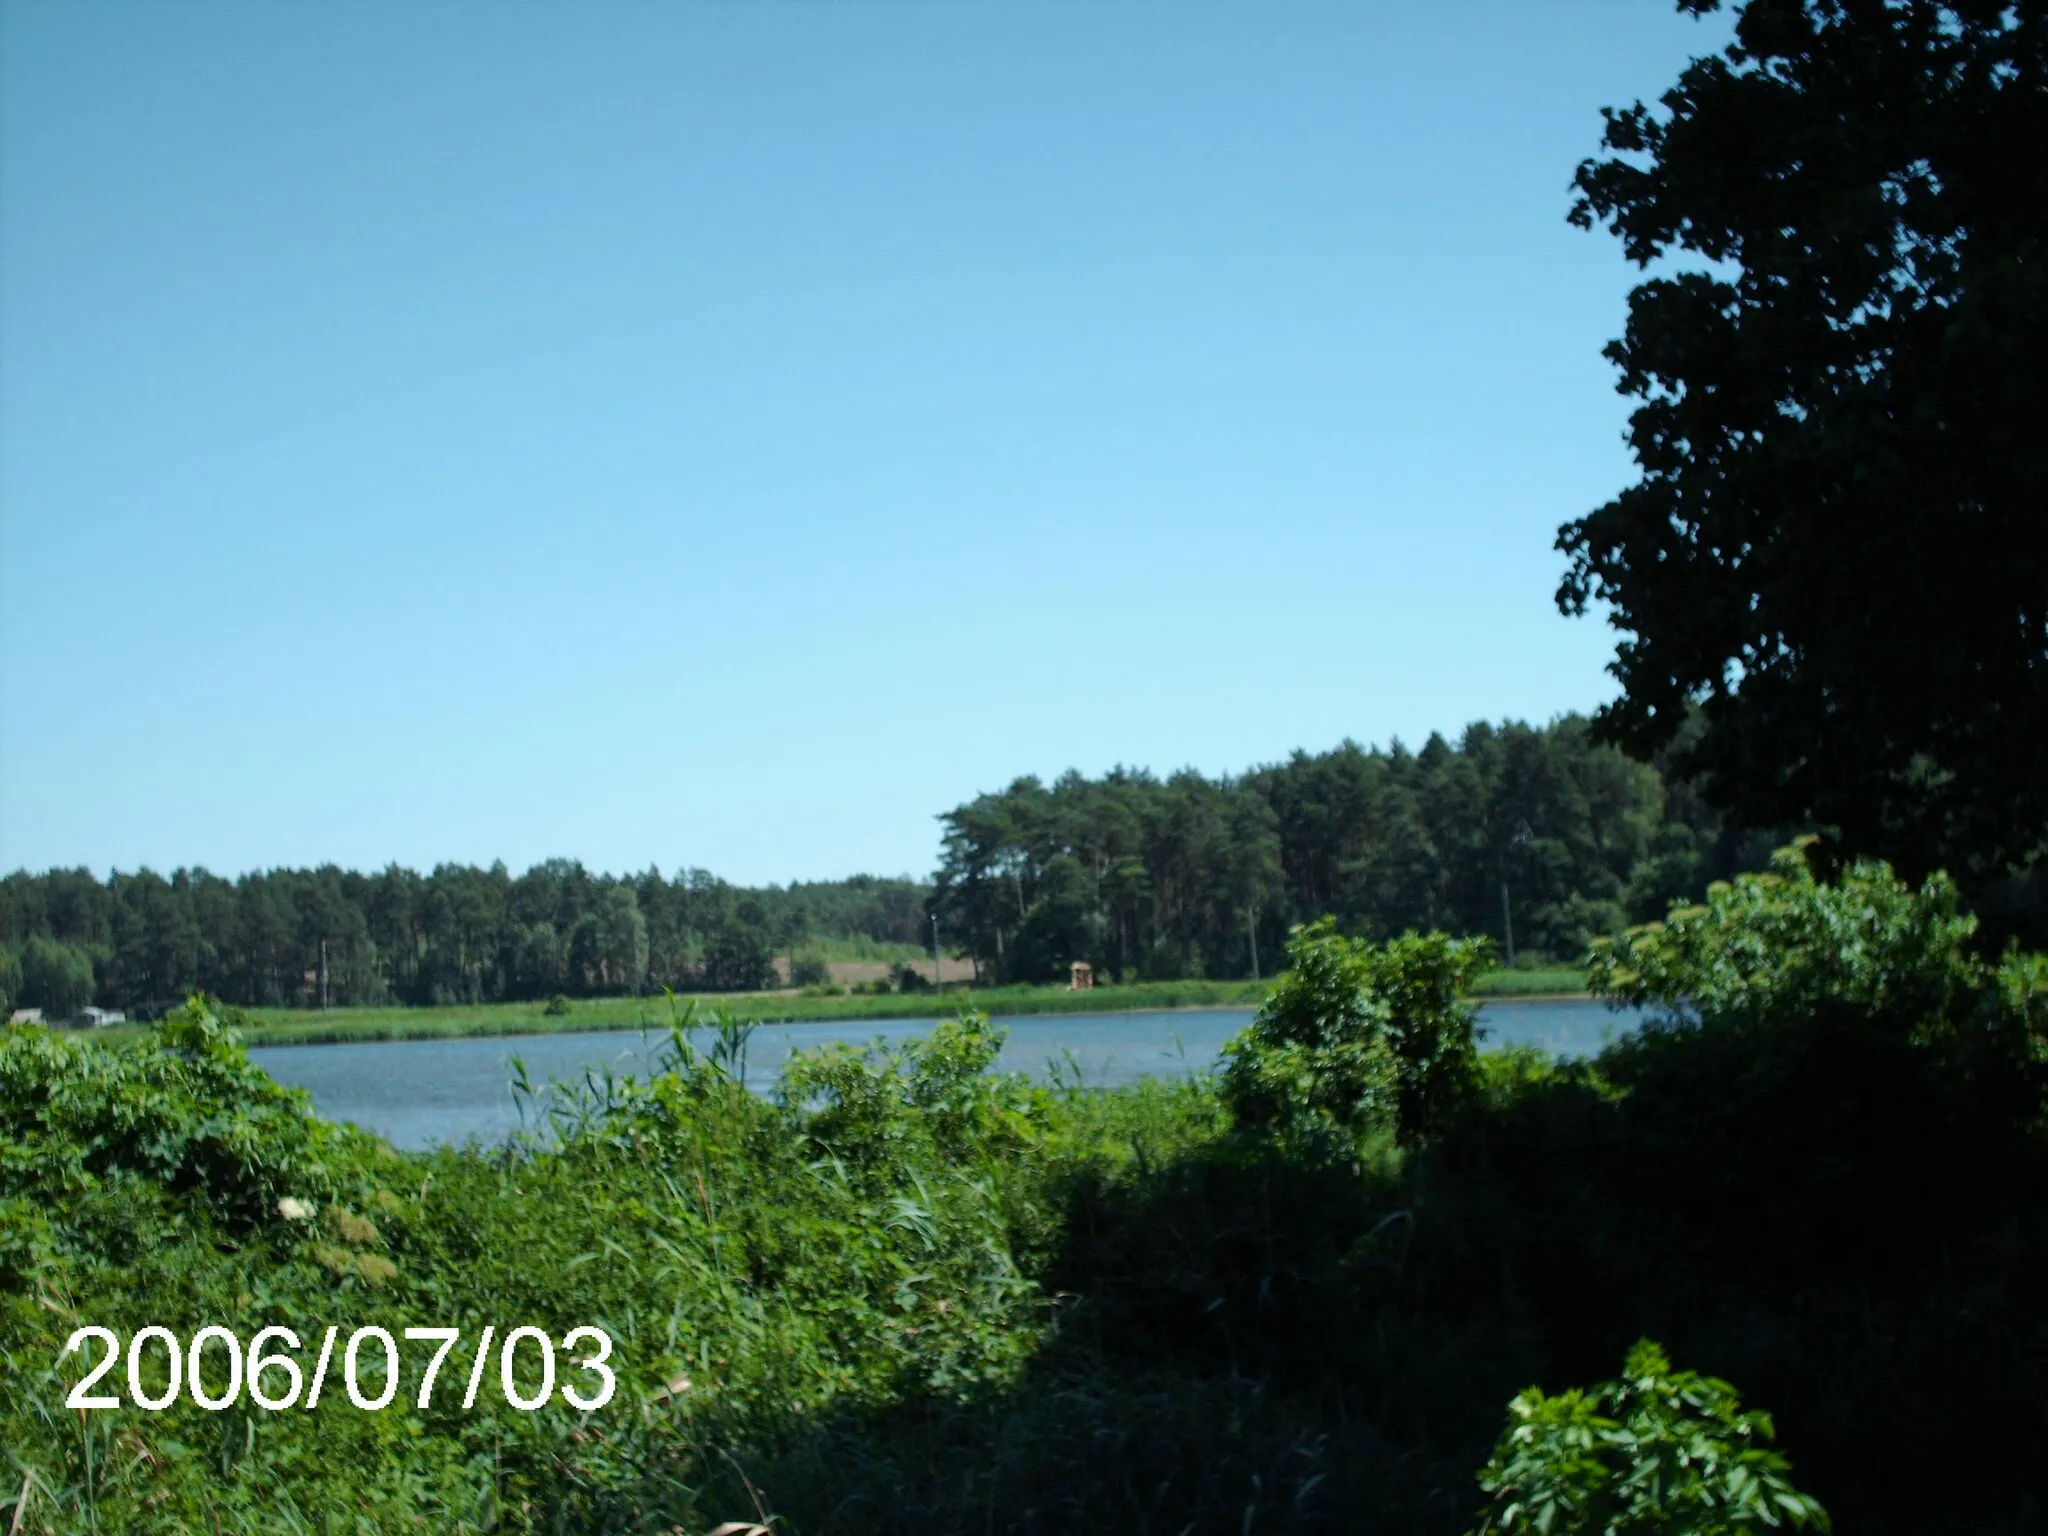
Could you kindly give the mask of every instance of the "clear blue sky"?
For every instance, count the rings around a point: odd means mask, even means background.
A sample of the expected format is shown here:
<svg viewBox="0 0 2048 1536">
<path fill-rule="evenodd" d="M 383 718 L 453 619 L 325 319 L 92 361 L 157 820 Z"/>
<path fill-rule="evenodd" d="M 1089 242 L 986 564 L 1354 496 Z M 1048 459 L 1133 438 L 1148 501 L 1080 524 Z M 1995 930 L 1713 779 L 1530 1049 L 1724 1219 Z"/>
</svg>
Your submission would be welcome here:
<svg viewBox="0 0 2048 1536">
<path fill-rule="evenodd" d="M 1656 95 L 1722 35 L 1655 0 L 1338 3 L 116 4 L 9 0 L 0 9 L 0 868 L 527 863 L 559 854 L 612 870 L 699 865 L 747 883 L 932 868 L 940 811 L 1022 774 L 1128 765 L 1228 772 L 1308 749 L 1589 709 L 1610 695 L 1611 630 L 1556 614 L 1554 530 L 1627 482 L 1623 401 L 1602 356 L 1634 277 L 1613 240 L 1566 226 L 1571 170 L 1596 147 L 1600 106 Z"/>
</svg>

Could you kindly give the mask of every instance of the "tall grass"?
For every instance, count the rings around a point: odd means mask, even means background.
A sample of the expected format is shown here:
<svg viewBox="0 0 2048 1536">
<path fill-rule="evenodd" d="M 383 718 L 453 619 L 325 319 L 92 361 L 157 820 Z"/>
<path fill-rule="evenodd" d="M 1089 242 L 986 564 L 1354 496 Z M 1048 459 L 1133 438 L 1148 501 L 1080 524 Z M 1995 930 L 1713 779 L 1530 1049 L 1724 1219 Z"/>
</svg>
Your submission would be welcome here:
<svg viewBox="0 0 2048 1536">
<path fill-rule="evenodd" d="M 1568 967 L 1540 967 L 1525 969 L 1495 969 L 1484 972 L 1474 978 L 1471 985 L 1471 995 L 1478 998 L 1503 997 L 1580 996 L 1587 995 L 1588 979 L 1584 969 Z"/>
</svg>

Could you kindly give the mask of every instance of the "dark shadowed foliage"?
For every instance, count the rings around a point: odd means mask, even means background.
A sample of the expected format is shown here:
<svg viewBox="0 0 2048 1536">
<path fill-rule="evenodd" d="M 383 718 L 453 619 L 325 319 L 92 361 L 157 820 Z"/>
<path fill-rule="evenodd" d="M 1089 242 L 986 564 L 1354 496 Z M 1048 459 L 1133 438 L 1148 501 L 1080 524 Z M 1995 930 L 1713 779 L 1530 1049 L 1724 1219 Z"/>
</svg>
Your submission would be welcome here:
<svg viewBox="0 0 2048 1536">
<path fill-rule="evenodd" d="M 1634 289 L 1625 335 L 1607 349 L 1637 406 L 1629 432 L 1641 479 L 1559 536 L 1571 563 L 1558 598 L 1568 613 L 1605 603 L 1622 638 L 1614 670 L 1624 694 L 1600 714 L 1601 731 L 1645 754 L 1675 737 L 1696 707 L 1707 725 L 1677 765 L 1747 825 L 1833 825 L 1851 854 L 1885 855 L 1914 876 L 1945 866 L 1969 889 L 2010 905 L 2038 887 L 1998 889 L 2011 870 L 2039 860 L 2048 831 L 2048 463 L 2041 420 L 2048 344 L 2048 6 L 1992 0 L 1758 0 L 1741 8 L 1731 48 L 1693 62 L 1660 105 L 1608 112 L 1604 157 L 1580 167 L 1574 222 L 1609 226 L 1638 265 L 1679 258 Z"/>
</svg>

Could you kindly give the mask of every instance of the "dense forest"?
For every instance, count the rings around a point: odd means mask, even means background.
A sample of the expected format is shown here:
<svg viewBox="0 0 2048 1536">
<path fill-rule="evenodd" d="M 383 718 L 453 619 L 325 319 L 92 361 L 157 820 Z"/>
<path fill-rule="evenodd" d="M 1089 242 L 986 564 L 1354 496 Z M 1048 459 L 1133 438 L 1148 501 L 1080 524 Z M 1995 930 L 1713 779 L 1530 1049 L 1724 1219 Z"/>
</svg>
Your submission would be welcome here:
<svg viewBox="0 0 2048 1536">
<path fill-rule="evenodd" d="M 1435 735 L 1417 752 L 1343 745 L 1228 778 L 1118 770 L 1094 781 L 1071 772 L 1048 787 L 1029 777 L 947 813 L 937 886 L 876 877 L 742 889 L 699 870 L 612 877 L 555 859 L 515 877 L 502 865 L 356 873 L 332 867 L 219 876 L 201 869 L 94 876 L 85 870 L 14 873 L 0 883 L 0 994 L 58 1018 L 91 1003 L 139 1011 L 176 1002 L 195 989 L 246 1005 L 446 1004 L 648 991 L 740 991 L 775 984 L 774 958 L 823 935 L 929 945 L 934 915 L 945 948 L 972 956 L 987 982 L 1055 980 L 1077 958 L 1122 978 L 1240 977 L 1270 969 L 1292 924 L 1326 912 L 1360 935 L 1438 928 L 1561 959 L 1759 856 L 1769 840 L 1733 835 L 1683 787 L 1591 740 L 1583 719 L 1569 716 L 1546 727 L 1471 725 L 1455 747 Z"/>
<path fill-rule="evenodd" d="M 1052 980 L 1076 959 L 1122 977 L 1245 976 L 1270 971 L 1291 926 L 1328 913 L 1348 932 L 1378 938 L 1410 929 L 1495 938 L 1506 954 L 1574 960 L 1593 939 L 1661 914 L 1672 898 L 1697 894 L 1712 879 L 1761 864 L 1771 837 L 1732 830 L 1684 784 L 1667 784 L 1657 770 L 1592 741 L 1585 720 L 1569 715 L 1547 726 L 1471 724 L 1455 746 L 1433 734 L 1419 751 L 1342 746 L 1216 780 L 1186 770 L 1165 779 L 1122 768 L 1094 781 L 1070 772 L 1048 787 L 1030 777 L 948 813 L 935 904 L 946 940 L 972 954 L 990 981 Z"/>
<path fill-rule="evenodd" d="M 775 983 L 774 959 L 815 934 L 864 934 L 884 942 L 917 937 L 927 889 L 908 879 L 862 878 L 743 890 L 696 869 L 666 879 L 656 868 L 626 878 L 595 874 L 573 861 L 552 860 L 515 877 L 500 863 L 486 869 L 446 864 L 425 875 L 396 867 L 368 875 L 335 868 L 257 872 L 231 880 L 200 869 L 114 875 L 103 883 L 84 870 L 13 874 L 0 881 L 0 992 L 57 1018 L 90 1003 L 147 1011 L 198 990 L 250 1005 L 440 1004 L 634 992 L 667 986 L 680 990 L 746 991 Z"/>
</svg>

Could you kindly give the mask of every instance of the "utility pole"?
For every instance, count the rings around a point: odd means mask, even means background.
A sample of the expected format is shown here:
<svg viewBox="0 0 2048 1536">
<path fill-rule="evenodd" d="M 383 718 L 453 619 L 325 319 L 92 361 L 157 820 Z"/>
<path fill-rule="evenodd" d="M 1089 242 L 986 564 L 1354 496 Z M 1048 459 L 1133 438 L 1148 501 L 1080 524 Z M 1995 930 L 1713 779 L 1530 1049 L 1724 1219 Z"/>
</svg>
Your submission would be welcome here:
<svg viewBox="0 0 2048 1536">
<path fill-rule="evenodd" d="M 938 990 L 941 983 L 941 954 L 939 921 L 935 912 L 931 916 L 933 940 L 932 947 L 934 965 L 933 982 L 934 990 Z"/>
<path fill-rule="evenodd" d="M 1510 840 L 1501 862 L 1501 889 L 1506 966 L 1511 969 L 1516 964 L 1507 875 L 1508 856 L 1532 841 L 1533 834 L 1527 820 L 1522 819 Z"/>
<path fill-rule="evenodd" d="M 323 937 L 320 942 L 319 986 L 320 1006 L 323 1011 L 329 1008 L 329 997 L 328 940 Z"/>
<path fill-rule="evenodd" d="M 1252 978 L 1256 983 L 1260 978 L 1260 972 L 1256 939 L 1256 906 L 1247 906 L 1247 927 L 1251 962 Z"/>
</svg>

